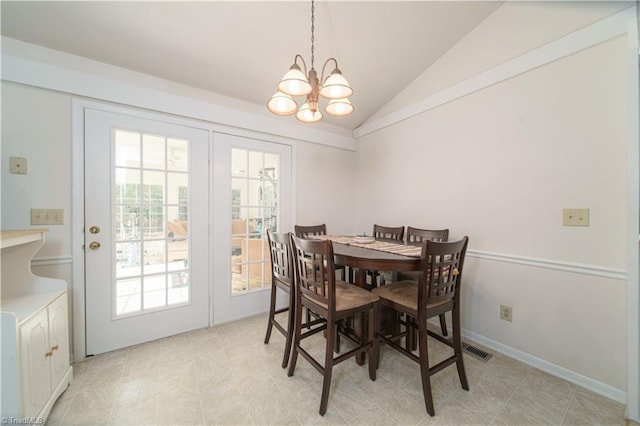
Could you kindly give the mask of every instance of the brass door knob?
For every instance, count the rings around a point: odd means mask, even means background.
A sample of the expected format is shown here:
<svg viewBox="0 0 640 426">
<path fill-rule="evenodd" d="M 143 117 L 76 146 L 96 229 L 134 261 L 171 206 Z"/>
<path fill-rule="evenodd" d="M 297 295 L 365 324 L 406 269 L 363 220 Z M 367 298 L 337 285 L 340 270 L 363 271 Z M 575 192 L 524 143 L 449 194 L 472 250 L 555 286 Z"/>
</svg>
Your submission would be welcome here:
<svg viewBox="0 0 640 426">
<path fill-rule="evenodd" d="M 96 234 L 100 233 L 101 230 L 99 226 L 92 226 L 89 228 L 89 232 L 92 234 Z"/>
<path fill-rule="evenodd" d="M 96 250 L 100 248 L 101 244 L 98 242 L 94 241 L 89 244 L 89 248 L 93 250 Z"/>
</svg>

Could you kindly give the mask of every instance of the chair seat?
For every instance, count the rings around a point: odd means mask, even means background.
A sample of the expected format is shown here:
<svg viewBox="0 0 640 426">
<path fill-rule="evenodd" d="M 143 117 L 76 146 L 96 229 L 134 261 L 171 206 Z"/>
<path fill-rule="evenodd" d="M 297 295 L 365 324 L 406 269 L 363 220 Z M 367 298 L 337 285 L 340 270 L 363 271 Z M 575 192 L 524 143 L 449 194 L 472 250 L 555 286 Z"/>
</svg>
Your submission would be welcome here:
<svg viewBox="0 0 640 426">
<path fill-rule="evenodd" d="M 336 300 L 336 312 L 341 312 L 364 306 L 378 301 L 379 297 L 376 295 L 355 285 L 340 281 L 336 281 L 335 288 L 336 294 L 335 298 Z M 320 306 L 326 309 L 327 305 L 320 302 L 316 302 Z"/>
<path fill-rule="evenodd" d="M 397 281 L 397 282 L 373 289 L 372 292 L 381 298 L 391 301 L 406 308 L 408 310 L 415 312 L 417 311 L 418 291 L 418 283 L 415 281 Z M 450 302 L 449 300 L 439 301 L 439 302 L 427 305 L 427 309 L 431 309 Z"/>
<path fill-rule="evenodd" d="M 352 284 L 341 281 L 336 281 L 336 311 L 338 312 L 350 310 L 362 306 L 377 302 L 380 298 L 378 296 L 364 289 Z"/>
</svg>

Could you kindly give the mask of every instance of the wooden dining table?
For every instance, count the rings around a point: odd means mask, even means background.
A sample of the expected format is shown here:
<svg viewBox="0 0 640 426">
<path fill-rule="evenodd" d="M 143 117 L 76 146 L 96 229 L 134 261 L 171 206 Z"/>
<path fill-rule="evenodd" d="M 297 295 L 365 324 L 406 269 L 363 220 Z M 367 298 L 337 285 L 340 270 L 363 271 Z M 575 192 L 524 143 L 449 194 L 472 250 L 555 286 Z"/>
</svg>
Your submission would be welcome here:
<svg viewBox="0 0 640 426">
<path fill-rule="evenodd" d="M 341 265 L 347 266 L 355 271 L 355 284 L 364 288 L 366 287 L 366 271 L 369 270 L 398 272 L 399 271 L 415 271 L 419 270 L 419 257 L 396 254 L 365 247 L 361 246 L 355 246 L 334 242 L 333 246 L 335 263 Z"/>
<path fill-rule="evenodd" d="M 348 266 L 356 271 L 355 284 L 366 288 L 366 271 L 371 270 L 396 272 L 401 271 L 419 271 L 421 245 L 395 240 L 377 239 L 368 244 L 355 242 L 355 237 L 328 235 L 317 235 L 312 238 L 332 240 L 335 264 Z"/>
<path fill-rule="evenodd" d="M 419 270 L 420 264 L 420 257 L 415 255 L 407 255 L 394 253 L 372 248 L 380 245 L 378 244 L 353 244 L 352 237 L 338 236 L 314 236 L 314 238 L 325 239 L 329 239 L 333 241 L 334 260 L 336 264 L 347 266 L 355 272 L 355 284 L 363 288 L 367 288 L 366 278 L 368 270 L 399 272 L 400 271 L 415 271 Z M 402 246 L 417 248 L 416 244 L 408 244 L 401 241 L 393 240 L 376 240 L 376 242 L 387 241 L 389 245 L 395 248 Z M 360 332 L 361 324 L 353 323 L 353 330 L 357 336 Z M 387 321 L 385 318 L 385 312 L 380 312 L 381 317 L 382 329 Z M 362 365 L 365 360 L 363 355 L 356 358 L 358 364 Z M 415 249 L 412 253 L 416 253 Z M 387 320 L 391 321 L 391 317 Z"/>
</svg>

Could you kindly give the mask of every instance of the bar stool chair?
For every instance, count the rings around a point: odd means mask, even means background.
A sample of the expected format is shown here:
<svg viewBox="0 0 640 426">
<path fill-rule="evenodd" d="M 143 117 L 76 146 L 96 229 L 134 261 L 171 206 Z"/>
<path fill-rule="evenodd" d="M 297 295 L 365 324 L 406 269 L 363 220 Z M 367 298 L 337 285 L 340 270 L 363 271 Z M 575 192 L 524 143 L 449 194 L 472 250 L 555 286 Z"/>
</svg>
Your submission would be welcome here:
<svg viewBox="0 0 640 426">
<path fill-rule="evenodd" d="M 424 240 L 445 242 L 448 241 L 449 229 L 443 229 L 433 230 L 417 228 L 409 226 L 407 228 L 407 243 L 412 244 L 421 244 Z M 418 271 L 402 271 L 397 274 L 397 281 L 410 280 L 417 281 L 419 273 Z M 448 336 L 448 333 L 445 314 L 441 314 L 439 318 L 441 330 L 443 336 Z M 416 350 L 416 343 L 414 338 L 413 342 L 412 349 Z"/>
<path fill-rule="evenodd" d="M 375 239 L 380 240 L 390 240 L 395 241 L 402 243 L 404 235 L 404 226 L 395 227 L 391 227 L 374 224 L 372 234 Z M 384 277 L 380 273 L 380 271 L 368 270 L 367 275 L 371 277 L 371 288 L 375 287 L 379 285 L 384 285 L 385 283 Z M 378 284 L 378 280 L 380 281 Z"/>
<path fill-rule="evenodd" d="M 282 368 L 286 368 L 288 364 L 291 351 L 294 329 L 294 319 L 295 294 L 293 256 L 290 243 L 290 233 L 284 233 L 278 234 L 268 230 L 267 233 L 269 245 L 271 264 L 272 282 L 270 300 L 270 307 L 268 317 L 268 324 L 264 341 L 265 345 L 269 343 L 273 326 L 284 335 L 286 340 L 282 364 Z M 286 307 L 276 309 L 277 297 L 278 288 L 282 290 L 288 295 L 288 302 Z M 286 327 L 279 323 L 275 317 L 275 315 L 288 311 Z"/>
<path fill-rule="evenodd" d="M 420 365 L 420 369 L 425 406 L 429 415 L 433 416 L 435 412 L 432 395 L 430 377 L 450 365 L 456 363 L 461 386 L 464 390 L 469 390 L 464 364 L 461 341 L 460 305 L 461 280 L 468 239 L 465 235 L 463 239 L 453 242 L 441 242 L 423 241 L 420 264 L 421 273 L 417 281 L 400 281 L 376 288 L 372 292 L 380 297 L 380 304 L 405 315 L 411 326 L 403 332 L 390 335 L 378 334 L 379 343 L 385 343 L 402 353 Z M 450 311 L 453 322 L 451 341 L 427 329 L 427 320 Z M 433 366 L 429 366 L 428 347 L 428 339 L 429 335 L 453 349 L 453 355 Z M 419 354 L 416 356 L 408 345 L 404 348 L 399 342 L 402 337 L 408 337 L 411 333 L 410 327 L 416 327 L 418 331 L 418 344 Z M 376 369 L 380 359 L 376 358 Z"/>
<path fill-rule="evenodd" d="M 359 287 L 336 279 L 334 271 L 334 256 L 332 242 L 300 238 L 291 236 L 294 257 L 296 294 L 295 311 L 295 335 L 288 375 L 293 377 L 299 353 L 324 377 L 319 413 L 325 415 L 327 408 L 333 366 L 348 359 L 365 353 L 369 354 L 369 377 L 374 382 L 376 378 L 376 355 L 378 342 L 374 335 L 377 318 L 378 296 Z M 356 347 L 334 358 L 336 336 L 339 331 L 338 322 L 344 319 L 360 314 L 363 324 L 368 321 L 368 332 L 361 331 L 360 341 L 356 341 Z M 303 341 L 321 331 L 326 331 L 324 365 L 315 359 L 302 345 Z M 303 307 L 312 311 L 322 319 L 322 325 L 303 331 L 302 316 Z M 347 338 L 351 339 L 351 335 L 345 334 Z"/>
<path fill-rule="evenodd" d="M 326 223 L 319 225 L 305 226 L 299 225 L 295 225 L 295 235 L 300 238 L 307 238 L 311 237 L 315 235 L 327 235 Z M 346 267 L 343 265 L 334 265 L 335 269 L 336 270 L 340 271 L 342 281 L 346 281 Z"/>
</svg>

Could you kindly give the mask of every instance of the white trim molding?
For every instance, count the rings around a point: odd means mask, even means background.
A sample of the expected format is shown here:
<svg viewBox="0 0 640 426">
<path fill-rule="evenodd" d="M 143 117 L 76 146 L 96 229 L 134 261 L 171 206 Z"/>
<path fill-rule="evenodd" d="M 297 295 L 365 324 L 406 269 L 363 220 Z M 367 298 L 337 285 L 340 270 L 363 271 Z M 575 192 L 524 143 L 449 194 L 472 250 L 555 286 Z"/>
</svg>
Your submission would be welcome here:
<svg viewBox="0 0 640 426">
<path fill-rule="evenodd" d="M 463 337 L 512 358 L 531 366 L 585 388 L 622 404 L 627 403 L 627 393 L 618 389 L 565 368 L 536 357 L 530 354 L 493 340 L 476 333 L 463 329 L 462 333 Z"/>
<path fill-rule="evenodd" d="M 640 250 L 638 239 L 640 232 L 640 195 L 638 191 L 638 183 L 640 179 L 640 94 L 639 39 L 638 28 L 640 16 L 637 9 L 638 3 L 634 2 L 633 12 L 627 23 L 628 67 L 628 91 L 629 95 L 628 116 L 628 205 L 627 217 L 628 247 L 627 321 L 627 395 L 626 418 L 630 419 L 640 424 L 640 270 L 639 266 Z"/>
<path fill-rule="evenodd" d="M 356 140 L 362 137 L 450 102 L 508 79 L 606 41 L 626 33 L 629 19 L 635 19 L 635 7 L 631 7 L 584 28 L 510 60 L 451 86 L 421 101 L 408 106 L 382 117 L 368 121 L 353 131 Z"/>
<path fill-rule="evenodd" d="M 46 266 L 55 265 L 62 265 L 73 264 L 72 259 L 73 260 L 72 256 L 52 256 L 46 257 L 34 257 L 31 261 L 31 266 L 34 267 Z"/>
<path fill-rule="evenodd" d="M 524 265 L 534 267 L 595 276 L 625 281 L 628 279 L 627 271 L 601 266 L 567 262 L 514 255 L 488 252 L 473 250 L 467 250 L 467 256 L 487 260 Z"/>
</svg>

